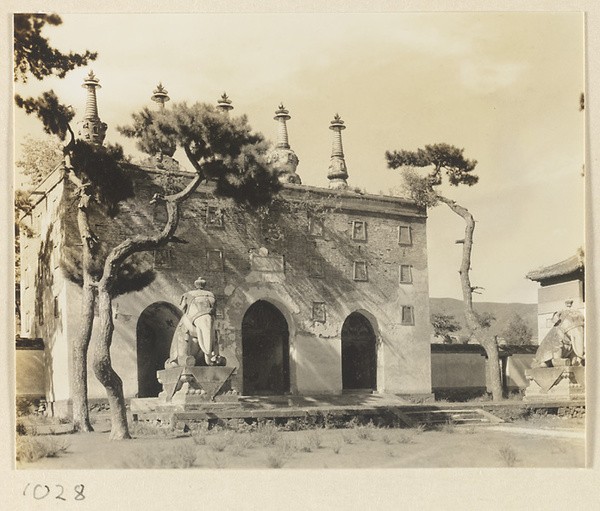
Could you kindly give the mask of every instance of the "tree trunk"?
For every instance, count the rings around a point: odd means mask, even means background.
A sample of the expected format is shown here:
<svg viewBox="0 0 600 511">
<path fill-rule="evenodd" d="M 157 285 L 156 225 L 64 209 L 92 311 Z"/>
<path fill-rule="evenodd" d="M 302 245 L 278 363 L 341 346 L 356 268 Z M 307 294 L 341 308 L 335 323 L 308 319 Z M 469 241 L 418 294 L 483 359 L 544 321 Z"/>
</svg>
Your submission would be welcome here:
<svg viewBox="0 0 600 511">
<path fill-rule="evenodd" d="M 98 283 L 99 319 L 99 333 L 94 355 L 94 371 L 97 378 L 106 390 L 110 406 L 112 427 L 110 436 L 111 440 L 131 439 L 128 427 L 122 381 L 111 365 L 110 350 L 114 328 L 112 313 L 112 289 L 117 278 L 118 272 L 124 261 L 133 254 L 138 252 L 156 249 L 166 244 L 174 234 L 177 228 L 179 220 L 179 205 L 192 194 L 204 177 L 199 168 L 196 175 L 190 182 L 183 191 L 164 197 L 158 193 L 151 201 L 164 203 L 167 213 L 167 221 L 161 232 L 155 235 L 138 235 L 127 239 L 111 250 L 105 261 L 101 280 Z"/>
<path fill-rule="evenodd" d="M 110 352 L 114 327 L 112 315 L 112 298 L 105 282 L 101 282 L 98 291 L 99 313 L 99 330 L 94 353 L 93 368 L 97 378 L 106 390 L 111 412 L 111 426 L 110 440 L 131 439 L 128 427 L 122 380 L 112 367 Z"/>
<path fill-rule="evenodd" d="M 70 141 L 63 147 L 64 161 L 64 167 L 68 178 L 77 188 L 77 193 L 79 201 L 77 219 L 79 234 L 82 241 L 82 270 L 83 276 L 81 322 L 79 331 L 73 342 L 72 383 L 73 425 L 74 431 L 89 432 L 93 431 L 89 418 L 87 376 L 87 358 L 93 325 L 96 294 L 95 285 L 89 271 L 93 256 L 96 240 L 90 228 L 87 207 L 91 199 L 87 191 L 87 185 L 80 180 L 75 174 L 72 165 L 72 150 L 74 142 L 74 136 L 70 126 L 67 126 Z"/>
<path fill-rule="evenodd" d="M 93 327 L 95 301 L 96 295 L 93 281 L 89 271 L 92 256 L 91 251 L 93 244 L 93 238 L 90 234 L 89 224 L 85 204 L 88 199 L 81 199 L 78 214 L 78 224 L 83 246 L 82 251 L 82 265 L 83 277 L 81 322 L 79 332 L 73 343 L 73 387 L 72 391 L 73 411 L 73 426 L 75 431 L 88 432 L 93 431 L 89 418 L 87 387 L 87 355 Z"/>
<path fill-rule="evenodd" d="M 459 271 L 461 282 L 466 323 L 471 333 L 484 349 L 486 351 L 487 357 L 489 380 L 493 400 L 502 400 L 503 394 L 500 372 L 497 340 L 493 336 L 486 335 L 478 320 L 473 307 L 472 294 L 474 289 L 471 284 L 469 274 L 471 267 L 471 257 L 475 224 L 473 217 L 469 211 L 455 202 L 440 195 L 438 195 L 440 201 L 444 202 L 452 211 L 463 218 L 465 222 L 465 238 L 463 241 L 463 252 L 461 266 Z"/>
<path fill-rule="evenodd" d="M 82 297 L 82 302 L 81 323 L 79 332 L 73 343 L 73 386 L 72 390 L 73 412 L 73 423 L 74 431 L 89 432 L 93 431 L 89 418 L 88 400 L 87 391 L 87 356 L 94 318 L 95 294 L 95 290 L 90 284 L 84 282 Z"/>
</svg>

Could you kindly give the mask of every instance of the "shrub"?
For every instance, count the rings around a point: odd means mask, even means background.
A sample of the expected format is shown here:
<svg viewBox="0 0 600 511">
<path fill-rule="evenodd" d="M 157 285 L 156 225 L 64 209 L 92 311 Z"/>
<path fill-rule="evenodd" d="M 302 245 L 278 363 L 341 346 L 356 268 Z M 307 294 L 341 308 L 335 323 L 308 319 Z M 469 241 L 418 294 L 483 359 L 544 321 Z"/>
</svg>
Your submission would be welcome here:
<svg viewBox="0 0 600 511">
<path fill-rule="evenodd" d="M 295 449 L 288 441 L 282 442 L 267 451 L 266 458 L 267 466 L 271 468 L 281 468 L 292 456 Z"/>
<path fill-rule="evenodd" d="M 321 435 L 318 430 L 312 430 L 307 434 L 308 441 L 314 449 L 318 449 L 321 448 L 322 444 L 322 440 Z"/>
<path fill-rule="evenodd" d="M 375 427 L 372 421 L 369 421 L 369 423 L 365 425 L 360 425 L 355 428 L 356 433 L 358 438 L 362 440 L 374 440 L 374 433 Z"/>
<path fill-rule="evenodd" d="M 419 423 L 412 428 L 416 434 L 420 434 L 426 431 L 427 427 L 423 424 L 421 424 Z"/>
<path fill-rule="evenodd" d="M 455 432 L 455 422 L 451 419 L 442 424 L 437 425 L 436 428 L 439 432 L 450 434 Z"/>
<path fill-rule="evenodd" d="M 341 450 L 343 444 L 343 440 L 340 438 L 338 438 L 332 442 L 332 449 L 335 454 L 339 454 Z"/>
<path fill-rule="evenodd" d="M 516 405 L 514 406 L 504 406 L 486 410 L 501 419 L 507 422 L 511 422 L 528 418 L 532 414 L 533 410 L 528 406 L 520 406 Z"/>
<path fill-rule="evenodd" d="M 216 452 L 223 452 L 227 446 L 230 442 L 228 440 L 226 436 L 218 436 L 208 439 L 206 442 L 210 449 Z"/>
<path fill-rule="evenodd" d="M 513 448 L 507 445 L 501 446 L 498 452 L 500 457 L 508 467 L 513 467 L 518 460 L 517 453 Z"/>
<path fill-rule="evenodd" d="M 409 444 L 414 443 L 414 439 L 413 436 L 407 434 L 403 434 L 399 436 L 397 441 L 401 444 Z"/>
<path fill-rule="evenodd" d="M 225 468 L 226 463 L 224 457 L 220 456 L 215 453 L 210 454 L 209 456 L 212 461 L 215 468 L 220 469 Z"/>
<path fill-rule="evenodd" d="M 235 444 L 239 446 L 242 449 L 250 449 L 255 447 L 256 443 L 252 435 L 245 433 L 235 436 Z"/>
<path fill-rule="evenodd" d="M 149 436 L 168 437 L 172 437 L 176 435 L 175 429 L 169 425 L 165 425 L 155 422 L 137 421 L 130 424 L 130 433 L 134 436 Z"/>
<path fill-rule="evenodd" d="M 341 435 L 344 442 L 344 443 L 349 444 L 353 444 L 355 439 L 355 433 L 351 432 L 342 431 Z"/>
<path fill-rule="evenodd" d="M 196 445 L 206 445 L 206 438 L 208 434 L 208 423 L 202 423 L 193 428 L 190 435 L 192 439 Z"/>
<path fill-rule="evenodd" d="M 17 436 L 21 436 L 29 434 L 26 426 L 23 422 L 17 422 L 16 425 L 16 432 Z"/>
<path fill-rule="evenodd" d="M 259 423 L 255 434 L 257 441 L 259 444 L 266 447 L 274 445 L 277 441 L 280 435 L 280 433 L 277 428 L 272 421 L 268 421 L 261 423 Z"/>
<path fill-rule="evenodd" d="M 24 436 L 18 436 L 16 443 L 16 457 L 17 461 L 32 462 L 45 457 L 57 457 L 58 455 L 67 451 L 70 445 L 70 441 L 65 438 L 51 436 L 37 437 L 33 438 Z"/>
<path fill-rule="evenodd" d="M 280 452 L 275 449 L 272 449 L 267 452 L 266 456 L 267 466 L 271 468 L 281 468 L 284 464 L 286 460 Z"/>
</svg>

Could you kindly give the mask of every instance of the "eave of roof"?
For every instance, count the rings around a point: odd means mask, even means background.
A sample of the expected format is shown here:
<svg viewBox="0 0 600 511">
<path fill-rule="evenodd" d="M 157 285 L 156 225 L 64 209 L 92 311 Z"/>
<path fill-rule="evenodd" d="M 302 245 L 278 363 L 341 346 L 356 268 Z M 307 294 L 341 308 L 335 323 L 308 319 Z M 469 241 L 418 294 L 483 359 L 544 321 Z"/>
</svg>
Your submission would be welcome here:
<svg viewBox="0 0 600 511">
<path fill-rule="evenodd" d="M 555 264 L 537 269 L 530 272 L 525 276 L 531 280 L 540 282 L 545 280 L 572 274 L 582 271 L 584 268 L 584 257 L 582 252 L 581 252 L 565 260 Z"/>
</svg>

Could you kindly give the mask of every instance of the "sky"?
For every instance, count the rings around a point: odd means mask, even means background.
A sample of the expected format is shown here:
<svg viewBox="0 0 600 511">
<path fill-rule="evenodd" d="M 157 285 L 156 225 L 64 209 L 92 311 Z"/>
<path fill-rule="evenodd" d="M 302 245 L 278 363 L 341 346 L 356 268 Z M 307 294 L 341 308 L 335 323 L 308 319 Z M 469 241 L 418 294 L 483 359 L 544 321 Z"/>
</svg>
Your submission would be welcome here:
<svg viewBox="0 0 600 511">
<path fill-rule="evenodd" d="M 18 87 L 17 92 L 29 96 L 51 88 L 77 111 L 75 122 L 83 115 L 86 96 L 80 85 L 91 68 L 103 87 L 97 93 L 100 118 L 109 125 L 106 142 L 123 144 L 127 152 L 137 154 L 131 141 L 120 136 L 115 128 L 129 123 L 131 113 L 155 104 L 150 101 L 153 89 L 162 81 L 173 101 L 214 103 L 225 90 L 234 103 L 233 114 L 247 114 L 252 127 L 274 142 L 278 133 L 274 113 L 281 101 L 290 112 L 288 127 L 290 145 L 301 160 L 297 171 L 304 184 L 325 187 L 333 135 L 328 124 L 338 112 L 348 128 L 342 134 L 350 187 L 359 187 L 370 193 L 402 194 L 400 173 L 387 168 L 384 155 L 387 150 L 416 148 L 441 141 L 464 149 L 466 157 L 477 160 L 478 184 L 472 187 L 442 187 L 442 192 L 470 210 L 477 222 L 470 280 L 485 291 L 475 301 L 536 303 L 538 285 L 524 278 L 528 271 L 569 258 L 584 243 L 584 113 L 579 110 L 579 98 L 584 89 L 583 16 L 579 13 L 387 13 L 381 14 L 92 14 L 62 15 L 63 25 L 44 30 L 52 45 L 66 51 L 98 50 L 100 56 L 91 66 L 71 71 L 64 80 L 50 79 Z M 464 237 L 464 222 L 442 204 L 428 212 L 429 287 L 431 297 L 461 298 L 459 271 L 462 247 L 454 242 Z M 23 135 L 41 136 L 41 124 L 17 110 L 15 114 L 16 157 Z M 185 155 L 178 159 L 186 167 Z"/>
</svg>

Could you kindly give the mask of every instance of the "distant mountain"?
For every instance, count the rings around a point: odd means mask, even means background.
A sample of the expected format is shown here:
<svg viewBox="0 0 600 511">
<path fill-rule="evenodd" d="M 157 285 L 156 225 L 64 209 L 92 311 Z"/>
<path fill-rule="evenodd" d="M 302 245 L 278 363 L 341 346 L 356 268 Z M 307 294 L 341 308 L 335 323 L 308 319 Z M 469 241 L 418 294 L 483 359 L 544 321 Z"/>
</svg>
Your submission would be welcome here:
<svg viewBox="0 0 600 511">
<path fill-rule="evenodd" d="M 533 332 L 533 342 L 537 344 L 537 304 L 507 303 L 481 302 L 476 302 L 474 305 L 475 311 L 479 313 L 490 313 L 494 315 L 496 319 L 492 324 L 490 328 L 491 334 L 501 337 L 503 333 L 516 313 L 520 315 Z M 460 300 L 448 298 L 430 298 L 430 314 L 445 314 L 454 316 L 458 323 L 464 326 L 462 330 L 451 335 L 459 337 L 463 335 L 467 335 L 465 324 L 463 302 Z"/>
</svg>

